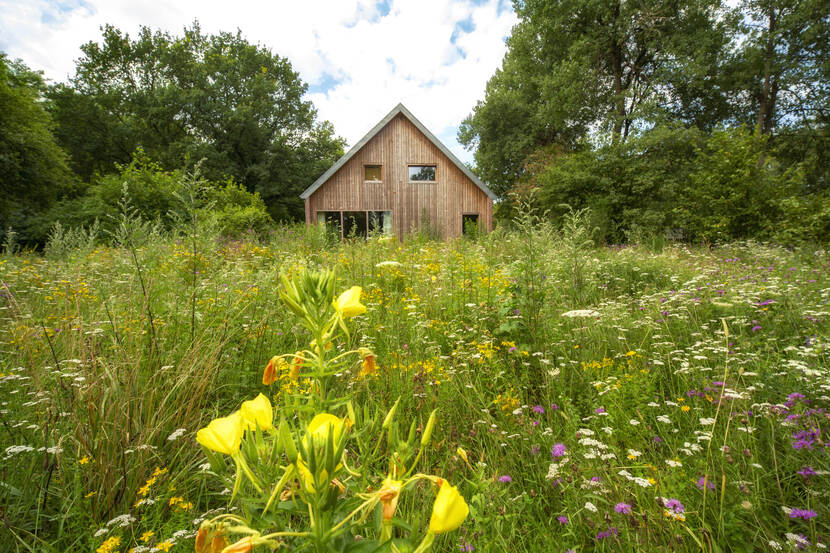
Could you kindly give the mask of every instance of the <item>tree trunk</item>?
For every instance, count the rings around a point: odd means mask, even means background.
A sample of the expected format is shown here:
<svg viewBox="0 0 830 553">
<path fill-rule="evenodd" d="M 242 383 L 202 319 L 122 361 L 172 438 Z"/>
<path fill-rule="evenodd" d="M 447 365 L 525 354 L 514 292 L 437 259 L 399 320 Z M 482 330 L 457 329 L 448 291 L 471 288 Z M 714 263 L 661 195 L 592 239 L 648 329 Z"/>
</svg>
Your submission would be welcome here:
<svg viewBox="0 0 830 553">
<path fill-rule="evenodd" d="M 765 53 L 763 84 L 762 90 L 759 96 L 759 106 L 757 122 L 757 129 L 760 134 L 770 134 L 772 128 L 773 116 L 775 105 L 775 96 L 777 92 L 777 83 L 773 85 L 772 63 L 775 52 L 774 35 L 776 28 L 776 16 L 774 7 L 770 7 L 770 11 L 768 17 L 768 22 L 767 39 Z"/>
</svg>

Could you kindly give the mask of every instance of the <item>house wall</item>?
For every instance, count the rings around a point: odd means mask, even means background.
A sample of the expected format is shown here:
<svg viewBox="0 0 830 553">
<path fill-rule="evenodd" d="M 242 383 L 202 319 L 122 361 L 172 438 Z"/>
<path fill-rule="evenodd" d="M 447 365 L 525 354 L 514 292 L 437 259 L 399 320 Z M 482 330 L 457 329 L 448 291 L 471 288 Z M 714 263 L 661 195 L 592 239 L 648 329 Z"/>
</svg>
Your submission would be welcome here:
<svg viewBox="0 0 830 553">
<path fill-rule="evenodd" d="M 444 239 L 460 236 L 462 231 L 462 213 L 479 213 L 479 224 L 488 231 L 492 230 L 492 200 L 403 115 L 398 114 L 368 142 L 357 153 L 306 200 L 306 223 L 317 223 L 317 211 L 392 211 L 395 234 L 400 237 L 420 227 L 425 216 Z M 408 165 L 436 165 L 436 184 L 409 183 L 408 176 Z M 364 183 L 364 165 L 382 165 L 382 182 L 378 184 Z"/>
</svg>

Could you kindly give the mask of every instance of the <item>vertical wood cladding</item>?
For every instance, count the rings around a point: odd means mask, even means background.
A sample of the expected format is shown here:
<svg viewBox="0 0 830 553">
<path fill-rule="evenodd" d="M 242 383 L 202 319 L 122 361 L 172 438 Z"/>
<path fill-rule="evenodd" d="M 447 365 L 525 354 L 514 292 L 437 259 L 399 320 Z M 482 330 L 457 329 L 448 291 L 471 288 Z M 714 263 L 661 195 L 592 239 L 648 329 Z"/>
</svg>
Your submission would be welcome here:
<svg viewBox="0 0 830 553">
<path fill-rule="evenodd" d="M 401 237 L 428 222 L 444 239 L 460 236 L 462 232 L 462 214 L 478 212 L 480 224 L 488 231 L 492 230 L 492 200 L 402 114 L 398 114 L 306 200 L 306 223 L 317 223 L 317 211 L 392 211 L 394 233 Z M 409 165 L 436 165 L 436 183 L 409 183 Z M 364 165 L 382 165 L 382 183 L 364 183 Z"/>
</svg>

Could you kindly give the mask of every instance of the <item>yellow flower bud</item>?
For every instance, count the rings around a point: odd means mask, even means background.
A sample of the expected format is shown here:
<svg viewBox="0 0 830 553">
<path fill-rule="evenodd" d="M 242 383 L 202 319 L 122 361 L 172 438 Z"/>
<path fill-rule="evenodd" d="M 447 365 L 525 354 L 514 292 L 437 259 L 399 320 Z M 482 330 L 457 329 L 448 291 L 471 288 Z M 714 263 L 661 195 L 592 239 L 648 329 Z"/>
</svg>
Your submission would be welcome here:
<svg viewBox="0 0 830 553">
<path fill-rule="evenodd" d="M 243 402 L 240 411 L 243 420 L 250 430 L 256 430 L 257 424 L 261 430 L 269 430 L 273 428 L 273 413 L 272 406 L 268 398 L 261 393 L 255 398 L 256 399 Z"/>
<path fill-rule="evenodd" d="M 348 318 L 360 315 L 366 311 L 366 307 L 360 303 L 360 297 L 362 292 L 362 288 L 358 286 L 354 286 L 342 293 L 333 303 L 335 310 L 339 313 L 342 318 Z"/>
<path fill-rule="evenodd" d="M 238 411 L 228 416 L 215 419 L 206 427 L 199 430 L 196 437 L 198 442 L 209 449 L 222 453 L 230 455 L 237 452 L 239 450 L 244 429 L 241 415 Z"/>
<path fill-rule="evenodd" d="M 445 480 L 441 479 L 439 484 L 440 488 L 435 500 L 429 526 L 429 531 L 434 534 L 446 533 L 455 530 L 463 523 L 469 512 L 469 508 L 464 499 L 458 491 L 456 487 L 452 486 Z"/>
</svg>

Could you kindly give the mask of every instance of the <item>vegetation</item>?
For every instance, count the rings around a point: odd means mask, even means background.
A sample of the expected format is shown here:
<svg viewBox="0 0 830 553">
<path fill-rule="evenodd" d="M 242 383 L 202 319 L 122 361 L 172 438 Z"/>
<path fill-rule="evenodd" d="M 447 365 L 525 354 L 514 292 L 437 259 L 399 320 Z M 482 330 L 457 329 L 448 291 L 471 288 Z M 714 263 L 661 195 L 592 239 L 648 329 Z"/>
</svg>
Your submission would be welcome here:
<svg viewBox="0 0 830 553">
<path fill-rule="evenodd" d="M 606 2 L 517 0 L 513 5 L 520 20 L 512 32 L 502 66 L 488 82 L 485 97 L 460 126 L 459 141 L 475 151 L 476 170 L 503 197 L 516 188 L 539 187 L 541 204 L 556 218 L 561 217 L 560 201 L 575 209 L 591 207 L 607 241 L 622 241 L 644 232 L 702 242 L 730 239 L 775 238 L 790 243 L 801 240 L 827 241 L 830 200 L 826 158 L 828 139 L 830 14 L 826 2 L 778 0 L 770 2 L 743 1 L 731 7 L 719 0 L 684 2 Z M 803 227 L 788 206 L 812 206 L 818 216 Z M 716 213 L 694 214 L 695 209 L 708 210 L 713 203 Z"/>
<path fill-rule="evenodd" d="M 383 502 L 367 503 L 384 484 L 391 456 L 416 453 L 433 409 L 438 418 L 415 472 L 440 475 L 457 487 L 470 512 L 457 532 L 435 535 L 434 550 L 741 551 L 824 547 L 828 530 L 825 440 L 828 262 L 826 251 L 792 251 L 751 243 L 708 250 L 674 246 L 594 247 L 589 212 L 570 212 L 561 231 L 525 211 L 517 229 L 445 244 L 415 237 L 403 243 L 381 240 L 343 244 L 301 227 L 280 227 L 258 240 L 226 241 L 198 217 L 169 234 L 127 212 L 119 213 L 114 246 L 64 244 L 54 235 L 45 257 L 26 253 L 0 258 L 3 309 L 0 448 L 2 538 L 12 551 L 191 551 L 200 528 L 233 544 L 245 526 L 256 545 L 278 540 L 299 550 L 308 519 L 299 511 L 294 480 L 276 485 L 292 457 L 276 448 L 277 472 L 257 460 L 256 433 L 242 450 L 264 496 L 244 476 L 235 497 L 232 457 L 200 452 L 196 432 L 262 392 L 274 408 L 273 425 L 288 424 L 298 448 L 316 406 L 354 424 L 346 439 L 345 465 L 360 476 L 338 473 L 344 491 L 329 492 L 321 476 L 312 486 L 334 501 L 335 521 L 363 505 L 344 536 L 362 535 L 369 551 L 386 535 L 417 544 L 430 524 L 434 486 L 424 479 L 403 490 L 391 526 L 383 524 Z M 279 297 L 286 289 L 280 274 L 295 282 L 302 271 L 335 268 L 334 295 L 358 285 L 366 311 L 348 310 L 348 334 L 336 338 L 331 351 L 308 343 L 324 344 Z M 348 350 L 371 352 L 346 356 L 322 374 L 314 360 L 291 377 L 296 351 L 303 358 L 324 354 L 328 360 Z M 264 519 L 258 515 L 276 489 L 279 496 Z M 270 382 L 262 386 L 263 370 L 274 355 Z M 325 389 L 313 384 L 314 373 L 325 377 Z M 392 410 L 394 425 L 378 427 Z M 345 314 L 355 295 L 340 302 Z"/>
</svg>

